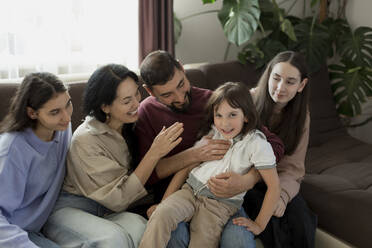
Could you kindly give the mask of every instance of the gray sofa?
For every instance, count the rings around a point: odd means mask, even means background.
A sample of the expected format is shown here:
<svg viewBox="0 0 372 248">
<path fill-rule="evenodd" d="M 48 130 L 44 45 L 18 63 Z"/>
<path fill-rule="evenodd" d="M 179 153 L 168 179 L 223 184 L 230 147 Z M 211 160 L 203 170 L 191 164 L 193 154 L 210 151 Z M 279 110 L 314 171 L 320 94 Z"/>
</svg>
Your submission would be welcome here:
<svg viewBox="0 0 372 248">
<path fill-rule="evenodd" d="M 366 144 L 351 137 L 341 123 L 336 112 L 335 105 L 333 101 L 326 67 L 310 79 L 311 93 L 310 103 L 311 121 L 310 142 L 306 162 L 306 175 L 301 187 L 301 192 L 310 207 L 318 216 L 318 224 L 321 229 L 356 247 L 367 248 L 372 247 L 372 198 L 372 145 Z M 241 81 L 250 87 L 254 86 L 259 76 L 253 65 L 242 65 L 236 61 L 202 65 L 196 69 L 187 69 L 186 73 L 191 83 L 199 87 L 214 89 L 223 82 L 230 81 Z M 80 123 L 83 118 L 81 109 L 82 94 L 85 82 L 69 83 L 70 91 L 74 107 L 72 122 L 74 130 Z M 11 84 L 0 84 L 0 120 L 4 117 L 9 105 L 9 101 L 14 92 L 17 85 Z M 148 96 L 143 89 L 143 97 Z"/>
</svg>

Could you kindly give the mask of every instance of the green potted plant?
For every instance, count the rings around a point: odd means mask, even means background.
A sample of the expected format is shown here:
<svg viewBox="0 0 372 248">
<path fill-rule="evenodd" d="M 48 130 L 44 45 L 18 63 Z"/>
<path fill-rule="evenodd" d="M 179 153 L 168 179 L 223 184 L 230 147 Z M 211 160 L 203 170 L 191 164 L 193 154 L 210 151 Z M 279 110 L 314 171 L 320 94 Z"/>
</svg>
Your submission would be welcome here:
<svg viewBox="0 0 372 248">
<path fill-rule="evenodd" d="M 287 15 L 285 11 L 278 6 L 275 1 L 267 1 L 259 1 L 263 3 L 260 21 L 265 30 L 258 40 L 245 46 L 239 55 L 239 59 L 243 63 L 248 60 L 257 63 L 258 66 L 263 66 L 278 52 L 288 49 L 303 52 L 313 73 L 318 71 L 320 67 L 330 61 L 337 61 L 337 63 L 329 63 L 328 66 L 334 96 L 339 114 L 346 118 L 355 116 L 361 114 L 361 104 L 365 102 L 368 98 L 372 96 L 372 29 L 369 27 L 358 27 L 354 32 L 345 18 L 345 13 L 346 1 L 338 1 L 338 9 L 337 14 L 334 18 L 331 13 L 326 10 L 322 10 L 322 6 L 327 7 L 328 1 L 313 0 L 311 6 L 318 9 L 320 11 L 313 11 L 313 16 L 300 18 Z M 322 17 L 319 13 L 325 13 Z"/>
<path fill-rule="evenodd" d="M 372 94 L 372 27 L 358 27 L 353 32 L 345 17 L 345 12 L 347 0 L 332 1 L 336 8 L 335 14 L 327 9 L 331 0 L 312 0 L 308 7 L 303 9 L 302 17 L 296 17 L 288 14 L 299 1 L 295 0 L 287 0 L 279 4 L 274 0 L 224 0 L 221 9 L 212 11 L 198 13 L 187 18 L 197 15 L 214 12 L 218 12 L 219 21 L 229 42 L 238 46 L 246 43 L 238 56 L 239 61 L 243 63 L 249 62 L 255 63 L 258 68 L 262 68 L 274 56 L 280 51 L 293 50 L 302 52 L 306 57 L 312 72 L 316 72 L 327 63 L 338 113 L 347 120 L 361 113 L 361 106 Z M 289 8 L 285 9 L 280 5 L 284 2 L 290 3 Z M 216 0 L 201 0 L 205 3 L 214 3 Z M 312 15 L 306 15 L 310 8 Z M 372 120 L 371 116 L 364 123 Z M 255 33 L 255 40 L 251 39 Z"/>
</svg>

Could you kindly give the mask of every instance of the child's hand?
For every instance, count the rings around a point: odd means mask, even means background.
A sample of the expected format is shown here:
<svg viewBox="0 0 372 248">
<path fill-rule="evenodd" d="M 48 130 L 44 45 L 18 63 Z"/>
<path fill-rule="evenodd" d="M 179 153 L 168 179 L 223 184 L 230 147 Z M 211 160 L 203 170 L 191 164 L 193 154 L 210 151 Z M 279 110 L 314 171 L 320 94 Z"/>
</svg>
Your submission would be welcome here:
<svg viewBox="0 0 372 248">
<path fill-rule="evenodd" d="M 149 208 L 148 209 L 146 213 L 148 217 L 149 218 L 150 218 L 152 214 L 155 210 L 158 205 L 159 204 L 155 204 L 153 205 Z"/>
<path fill-rule="evenodd" d="M 263 230 L 257 223 L 248 218 L 243 217 L 239 217 L 234 219 L 233 220 L 233 224 L 246 227 L 247 229 L 247 230 L 251 231 L 254 235 L 259 235 Z"/>
</svg>

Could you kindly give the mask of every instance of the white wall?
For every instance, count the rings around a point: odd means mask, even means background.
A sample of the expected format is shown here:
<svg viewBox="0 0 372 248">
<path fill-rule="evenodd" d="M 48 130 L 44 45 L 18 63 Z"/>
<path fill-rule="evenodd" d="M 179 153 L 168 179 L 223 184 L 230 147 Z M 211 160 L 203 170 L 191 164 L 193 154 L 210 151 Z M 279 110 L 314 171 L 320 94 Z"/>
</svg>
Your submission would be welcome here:
<svg viewBox="0 0 372 248">
<path fill-rule="evenodd" d="M 182 21 L 183 28 L 180 39 L 176 45 L 176 57 L 185 64 L 193 63 L 212 62 L 220 62 L 224 60 L 224 56 L 228 42 L 225 36 L 216 12 L 201 15 Z M 207 4 L 203 5 L 202 0 L 174 0 L 174 11 L 179 19 L 193 14 L 211 10 L 217 10 L 221 8 L 223 0 L 219 0 L 212 4 Z M 240 48 L 231 44 L 228 54 L 227 60 L 236 60 Z M 302 3 L 296 5 L 291 14 L 302 13 Z"/>
<path fill-rule="evenodd" d="M 176 56 L 184 63 L 217 62 L 223 61 L 224 54 L 227 44 L 227 40 L 224 35 L 222 28 L 217 17 L 217 13 L 211 13 L 193 17 L 182 22 L 183 26 L 183 30 L 179 41 L 176 47 Z M 371 16 L 372 4 L 372 0 L 359 0 L 355 1 L 348 1 L 347 10 L 346 15 L 352 27 L 361 26 L 367 26 L 372 27 L 372 20 Z M 203 11 L 217 9 L 221 8 L 223 0 L 219 0 L 213 4 L 202 4 L 202 0 L 174 0 L 174 10 L 178 17 L 180 18 Z M 237 47 L 231 46 L 228 59 L 235 59 L 239 50 Z M 293 8 L 291 14 L 302 14 L 302 4 L 301 1 Z"/>
<path fill-rule="evenodd" d="M 358 0 L 356 1 L 348 1 L 348 3 L 346 13 L 347 18 L 350 23 L 352 27 L 361 26 L 367 26 L 372 27 L 372 20 L 371 15 L 372 5 L 372 1 L 370 0 Z"/>
<path fill-rule="evenodd" d="M 176 45 L 176 56 L 184 64 L 190 63 L 213 62 L 218 62 L 223 61 L 224 54 L 227 44 L 227 40 L 224 35 L 222 27 L 220 24 L 216 13 L 210 13 L 194 17 L 183 21 L 182 20 L 183 30 L 180 39 Z M 203 5 L 201 0 L 174 0 L 174 10 L 179 19 L 202 11 L 220 9 L 222 5 L 222 0 L 217 1 L 216 3 Z M 230 54 L 229 59 L 236 59 L 238 49 L 232 47 Z"/>
<path fill-rule="evenodd" d="M 182 22 L 183 28 L 180 39 L 176 45 L 176 56 L 183 64 L 207 62 L 219 62 L 223 61 L 224 54 L 227 44 L 227 40 L 224 35 L 222 28 L 217 17 L 217 13 L 210 13 L 188 19 Z M 346 15 L 350 24 L 352 27 L 363 26 L 367 26 L 372 27 L 372 20 L 371 16 L 372 4 L 372 0 L 359 0 L 355 1 L 348 1 Z M 196 13 L 207 10 L 220 9 L 223 0 L 218 0 L 216 3 L 203 5 L 201 0 L 174 0 L 174 10 L 178 17 L 181 18 Z M 359 128 L 349 129 L 350 134 L 360 139 L 372 144 L 372 121 L 368 124 Z M 368 103 L 363 106 L 363 115 L 354 119 L 354 123 L 364 120 L 372 115 L 372 99 Z M 239 49 L 232 44 L 228 56 L 228 60 L 232 60 L 236 59 Z M 302 14 L 302 2 L 293 8 L 291 15 Z"/>
</svg>

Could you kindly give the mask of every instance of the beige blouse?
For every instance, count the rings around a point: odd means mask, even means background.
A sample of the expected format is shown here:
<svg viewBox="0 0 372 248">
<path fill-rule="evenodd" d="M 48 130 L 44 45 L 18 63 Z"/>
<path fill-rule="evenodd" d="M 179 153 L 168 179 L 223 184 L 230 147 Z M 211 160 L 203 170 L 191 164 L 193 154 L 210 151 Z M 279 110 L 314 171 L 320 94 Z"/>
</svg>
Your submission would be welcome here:
<svg viewBox="0 0 372 248">
<path fill-rule="evenodd" d="M 116 212 L 122 211 L 128 208 L 129 205 L 147 194 L 146 190 L 136 175 L 130 171 L 130 163 L 131 157 L 129 153 L 127 144 L 122 136 L 105 124 L 91 117 L 87 117 L 83 123 L 76 130 L 73 135 L 67 158 L 67 172 L 63 187 L 64 190 L 70 193 L 84 196 L 91 199 Z"/>
</svg>

